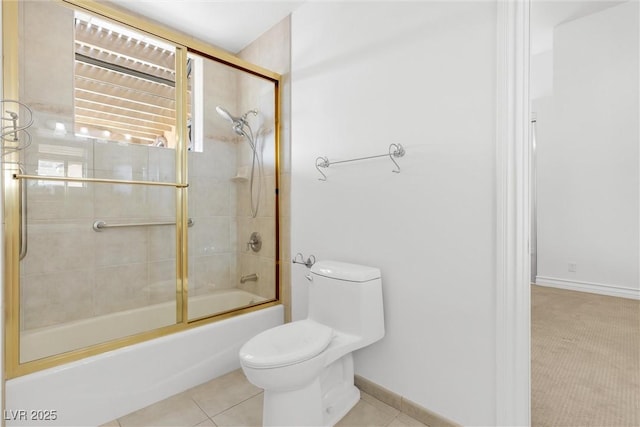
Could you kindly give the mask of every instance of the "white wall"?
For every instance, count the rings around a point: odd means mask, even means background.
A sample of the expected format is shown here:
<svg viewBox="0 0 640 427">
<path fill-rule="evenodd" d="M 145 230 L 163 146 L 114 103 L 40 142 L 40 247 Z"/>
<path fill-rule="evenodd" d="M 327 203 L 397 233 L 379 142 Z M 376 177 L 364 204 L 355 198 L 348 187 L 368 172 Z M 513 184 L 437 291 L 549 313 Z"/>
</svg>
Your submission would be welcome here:
<svg viewBox="0 0 640 427">
<path fill-rule="evenodd" d="M 640 294 L 639 257 L 639 134 L 638 1 L 629 2 L 558 26 L 554 33 L 553 68 L 553 96 L 534 101 L 534 109 L 537 113 L 538 215 L 538 282 L 582 290 L 638 298 Z M 576 264 L 575 272 L 569 272 L 569 263 Z"/>
<path fill-rule="evenodd" d="M 531 65 L 530 95 L 531 99 L 535 99 L 550 96 L 553 94 L 553 51 L 549 50 L 531 56 L 530 67 Z"/>
<path fill-rule="evenodd" d="M 333 259 L 379 267 L 382 271 L 387 335 L 382 341 L 356 353 L 355 372 L 441 415 L 465 425 L 495 425 L 495 177 L 496 5 L 492 2 L 325 2 L 304 4 L 292 16 L 292 253 L 314 254 L 318 259 Z M 328 182 L 320 182 L 314 165 L 317 155 L 336 160 L 386 153 L 390 143 L 402 143 L 408 154 L 399 160 L 401 174 L 392 173 L 392 163 L 386 158 L 333 166 L 326 170 Z M 292 269 L 293 315 L 296 320 L 306 315 L 306 267 L 295 265 Z"/>
</svg>

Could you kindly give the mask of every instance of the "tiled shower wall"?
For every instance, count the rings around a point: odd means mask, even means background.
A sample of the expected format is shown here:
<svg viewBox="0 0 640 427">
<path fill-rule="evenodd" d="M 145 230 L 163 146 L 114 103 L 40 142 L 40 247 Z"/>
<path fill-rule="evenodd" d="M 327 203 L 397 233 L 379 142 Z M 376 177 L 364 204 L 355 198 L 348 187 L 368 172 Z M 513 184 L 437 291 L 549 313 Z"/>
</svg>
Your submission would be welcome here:
<svg viewBox="0 0 640 427">
<path fill-rule="evenodd" d="M 48 181 L 27 180 L 28 252 L 21 264 L 21 294 L 23 329 L 29 329 L 84 318 L 171 300 L 175 294 L 175 228 L 171 226 L 117 228 L 96 232 L 92 227 L 94 221 L 101 220 L 108 224 L 171 221 L 175 218 L 175 188 L 149 187 L 132 185 L 77 183 L 55 183 Z M 34 142 L 25 152 L 26 173 L 37 175 L 42 161 L 54 161 L 60 164 L 81 163 L 86 177 L 124 179 L 150 179 L 150 175 L 174 177 L 174 150 L 83 140 L 67 136 L 45 136 L 45 128 L 35 129 Z M 42 113 L 35 111 L 36 116 L 42 117 Z"/>
<path fill-rule="evenodd" d="M 175 188 L 109 184 L 79 184 L 53 185 L 50 181 L 27 181 L 28 231 L 28 253 L 22 264 L 21 273 L 24 328 L 28 329 L 173 300 L 175 296 L 175 226 L 117 228 L 95 232 L 91 225 L 98 220 L 111 224 L 145 222 L 174 221 L 175 209 Z M 235 189 L 229 178 L 235 174 L 235 146 L 229 142 L 206 140 L 203 152 L 189 153 L 190 184 L 189 193 L 189 215 L 195 223 L 189 230 L 189 295 L 197 295 L 225 288 L 235 287 L 236 242 Z M 171 149 L 90 141 L 34 137 L 34 142 L 26 152 L 26 173 L 38 174 L 38 160 L 55 160 L 61 162 L 81 162 L 89 177 L 153 180 L 160 176 L 162 181 L 171 182 L 175 174 L 175 152 Z M 66 154 L 50 155 L 45 152 L 57 150 Z"/>
<path fill-rule="evenodd" d="M 189 296 L 195 296 L 222 289 L 236 287 L 237 246 L 236 235 L 237 224 L 236 185 L 232 179 L 236 175 L 237 137 L 232 131 L 230 124 L 217 115 L 214 107 L 221 105 L 231 111 L 235 111 L 237 100 L 238 82 L 237 71 L 225 65 L 204 59 L 203 70 L 204 109 L 203 114 L 203 152 L 193 151 L 188 152 L 188 163 L 189 186 L 188 197 L 189 215 L 194 221 L 195 225 L 189 229 Z"/>
<path fill-rule="evenodd" d="M 280 107 L 280 170 L 278 194 L 279 204 L 279 260 L 280 299 L 285 306 L 285 320 L 290 321 L 290 269 L 291 265 L 290 234 L 290 155 L 291 148 L 290 129 L 290 64 L 291 60 L 290 17 L 287 17 L 273 27 L 240 52 L 239 56 L 248 61 L 274 71 L 282 75 Z M 257 218 L 251 219 L 242 205 L 241 199 L 248 200 L 248 195 L 244 194 L 246 187 L 239 191 L 239 214 L 241 219 L 238 228 L 239 234 L 238 238 L 241 243 L 253 231 L 258 231 L 267 239 L 268 247 L 264 253 L 243 252 L 240 245 L 240 261 L 239 276 L 256 269 L 270 275 L 266 277 L 260 276 L 259 282 L 248 282 L 238 286 L 266 297 L 273 289 L 273 282 L 268 281 L 274 277 L 272 259 L 275 254 L 275 234 L 274 221 L 275 209 L 273 195 L 275 191 L 275 177 L 270 166 L 276 159 L 268 154 L 273 152 L 273 131 L 265 137 L 264 159 L 266 174 L 263 192 L 266 202 L 262 202 Z M 266 117 L 273 113 L 273 105 L 263 91 L 252 87 L 250 82 L 241 86 L 241 111 L 256 107 L 263 109 Z M 251 158 L 244 154 L 242 158 L 246 160 Z M 249 152 L 245 146 L 244 151 Z"/>
</svg>

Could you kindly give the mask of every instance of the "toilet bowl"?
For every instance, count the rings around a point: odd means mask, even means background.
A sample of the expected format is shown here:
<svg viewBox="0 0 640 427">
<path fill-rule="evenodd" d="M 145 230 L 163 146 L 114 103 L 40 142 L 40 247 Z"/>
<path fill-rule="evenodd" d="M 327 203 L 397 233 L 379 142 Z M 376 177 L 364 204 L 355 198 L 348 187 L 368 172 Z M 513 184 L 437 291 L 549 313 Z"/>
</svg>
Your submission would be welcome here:
<svg viewBox="0 0 640 427">
<path fill-rule="evenodd" d="M 263 426 L 333 426 L 359 401 L 360 393 L 353 383 L 354 370 L 352 352 L 384 337 L 383 309 L 380 270 L 375 268 L 332 261 L 323 261 L 315 264 L 311 269 L 307 319 L 285 324 L 265 331 L 249 340 L 240 350 L 240 363 L 247 378 L 252 384 L 264 389 Z"/>
</svg>

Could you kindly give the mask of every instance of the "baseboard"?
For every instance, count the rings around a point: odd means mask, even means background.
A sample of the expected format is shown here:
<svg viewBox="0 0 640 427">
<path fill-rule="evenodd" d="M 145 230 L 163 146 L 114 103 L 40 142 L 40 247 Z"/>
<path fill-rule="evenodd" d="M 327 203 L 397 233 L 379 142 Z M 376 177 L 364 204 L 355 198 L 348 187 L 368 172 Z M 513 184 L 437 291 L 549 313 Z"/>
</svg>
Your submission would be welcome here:
<svg viewBox="0 0 640 427">
<path fill-rule="evenodd" d="M 460 425 L 413 402 L 361 376 L 356 374 L 354 380 L 357 387 L 362 391 L 371 395 L 377 399 L 415 419 L 430 427 L 460 427 Z"/>
<path fill-rule="evenodd" d="M 569 280 L 542 276 L 536 276 L 536 285 L 544 286 L 590 293 L 640 300 L 640 290 L 630 288 L 611 285 Z"/>
</svg>

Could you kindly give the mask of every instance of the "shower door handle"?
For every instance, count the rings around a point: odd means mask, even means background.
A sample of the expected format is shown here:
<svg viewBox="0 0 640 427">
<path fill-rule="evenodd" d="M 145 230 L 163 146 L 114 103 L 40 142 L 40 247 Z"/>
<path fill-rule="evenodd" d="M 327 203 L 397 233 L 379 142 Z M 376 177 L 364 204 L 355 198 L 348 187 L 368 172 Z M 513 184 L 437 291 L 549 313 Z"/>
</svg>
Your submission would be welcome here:
<svg viewBox="0 0 640 427">
<path fill-rule="evenodd" d="M 23 180 L 19 180 L 19 195 L 20 221 L 19 256 L 19 260 L 23 259 L 27 256 L 28 243 L 27 236 L 28 238 L 27 229 L 27 189 L 26 184 Z M 20 168 L 20 173 L 23 174 L 22 168 Z"/>
</svg>

